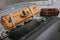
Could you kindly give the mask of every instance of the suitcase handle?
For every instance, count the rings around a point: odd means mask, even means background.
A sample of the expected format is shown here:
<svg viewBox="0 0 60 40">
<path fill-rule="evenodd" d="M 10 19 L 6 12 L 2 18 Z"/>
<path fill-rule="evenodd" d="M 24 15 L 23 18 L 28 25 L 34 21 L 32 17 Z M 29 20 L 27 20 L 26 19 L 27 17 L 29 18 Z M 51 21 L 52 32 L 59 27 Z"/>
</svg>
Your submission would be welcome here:
<svg viewBox="0 0 60 40">
<path fill-rule="evenodd" d="M 23 11 L 22 10 L 22 14 L 20 14 L 20 17 L 24 18 L 22 17 L 27 17 L 28 15 L 28 10 L 27 12 Z"/>
</svg>

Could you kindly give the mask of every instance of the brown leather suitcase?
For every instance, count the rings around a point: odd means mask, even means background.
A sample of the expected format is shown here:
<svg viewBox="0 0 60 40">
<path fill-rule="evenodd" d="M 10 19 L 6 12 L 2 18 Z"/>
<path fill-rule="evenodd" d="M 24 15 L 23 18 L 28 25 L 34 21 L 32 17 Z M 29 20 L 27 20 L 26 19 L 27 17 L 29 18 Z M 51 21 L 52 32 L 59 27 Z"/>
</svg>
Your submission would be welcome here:
<svg viewBox="0 0 60 40">
<path fill-rule="evenodd" d="M 37 6 L 36 4 L 32 5 L 28 6 L 30 7 L 26 7 L 20 10 L 16 11 L 11 14 L 14 22 L 16 24 L 14 25 L 13 26 L 12 20 L 10 15 L 5 15 L 1 17 L 1 20 L 3 25 L 5 29 L 10 29 L 14 27 L 16 25 L 24 21 L 32 16 L 34 15 L 32 14 L 36 15 L 34 14 L 38 14 L 39 10 L 34 10 L 38 7 Z M 32 9 L 32 13 L 31 11 Z"/>
<path fill-rule="evenodd" d="M 40 14 L 40 16 L 57 16 L 59 14 L 59 10 L 55 8 L 42 8 Z"/>
</svg>

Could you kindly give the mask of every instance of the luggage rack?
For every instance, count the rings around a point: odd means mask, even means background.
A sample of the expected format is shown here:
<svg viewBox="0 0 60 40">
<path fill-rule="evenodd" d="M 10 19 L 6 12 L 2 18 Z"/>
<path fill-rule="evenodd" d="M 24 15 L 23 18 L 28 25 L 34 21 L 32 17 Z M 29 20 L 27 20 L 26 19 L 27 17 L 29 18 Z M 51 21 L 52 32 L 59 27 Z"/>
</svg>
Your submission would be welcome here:
<svg viewBox="0 0 60 40">
<path fill-rule="evenodd" d="M 12 8 L 12 10 L 10 9 L 8 10 L 8 12 L 4 11 L 1 13 L 1 16 L 2 16 L 1 19 L 3 19 L 1 20 L 3 23 L 2 23 L 4 25 L 4 27 L 6 27 L 7 29 L 6 29 L 7 31 L 6 31 L 7 37 L 9 37 L 11 40 L 19 40 L 20 39 L 20 40 L 30 40 L 30 39 L 32 40 L 35 39 L 35 37 L 37 37 L 38 35 L 36 35 L 36 36 L 34 34 L 35 34 L 35 32 L 38 32 L 38 30 L 40 30 L 40 34 L 39 35 L 51 25 L 52 25 L 54 22 L 57 21 L 58 19 L 60 19 L 54 16 L 53 12 L 54 13 L 54 11 L 52 9 L 53 13 L 52 14 L 53 16 L 52 17 L 50 16 L 50 17 L 48 17 L 50 14 L 48 13 L 48 15 L 46 16 L 46 11 L 44 17 L 42 17 L 42 19 L 40 19 L 40 17 L 39 17 L 39 19 L 36 18 L 36 20 L 35 19 L 33 19 L 26 23 L 25 23 L 29 18 L 36 15 L 35 14 L 38 14 L 39 13 L 39 16 L 40 16 L 41 13 L 40 12 L 41 12 L 41 10 L 32 10 L 32 8 L 34 9 L 35 8 L 35 5 L 34 6 L 33 5 L 31 9 L 30 8 L 31 6 L 27 7 L 26 9 L 29 9 L 27 11 L 29 10 L 31 13 L 28 14 L 28 16 L 25 17 L 25 16 L 21 17 L 20 13 L 21 11 L 26 11 L 26 10 L 23 9 L 23 10 L 18 10 L 20 8 L 20 6 L 17 7 L 17 5 L 16 5 L 16 10 L 15 10 L 15 8 Z M 16 24 L 18 24 L 21 23 L 21 21 L 24 22 L 24 23 L 21 24 L 24 24 L 24 25 L 20 26 L 19 24 L 18 27 L 16 25 L 13 26 L 13 25 L 11 27 L 9 25 L 8 23 L 12 23 L 13 24 L 13 22 L 11 21 L 11 19 L 14 19 L 15 16 L 16 16 L 15 20 L 12 20 L 16 22 Z M 12 18 L 12 16 L 9 14 L 7 16 L 5 15 L 5 16 L 2 16 L 2 15 L 4 15 L 4 14 L 2 14 L 3 13 L 5 12 L 5 13 L 11 13 L 13 9 L 14 10 L 13 12 L 17 10 L 19 11 L 16 12 L 16 14 L 13 14 L 14 15 L 13 18 Z M 35 37 L 34 37 L 31 39 L 31 37 L 30 36 L 33 34 Z M 25 15 L 25 12 L 21 13 Z M 22 18 L 23 19 L 23 21 L 20 18 Z M 16 16 L 17 13 L 19 14 Z M 5 19 L 7 18 L 7 21 Z M 38 11 L 37 13 L 36 11 Z M 49 10 L 48 12 L 50 12 Z M 58 12 L 57 14 L 59 14 Z M 28 17 L 29 15 L 30 17 Z M 24 20 L 23 18 L 25 18 Z M 8 26 L 6 26 L 8 24 Z M 15 27 L 14 29 L 13 27 Z M 5 39 L 5 37 L 3 39 Z M 23 5 L 24 6 L 24 4 Z M 32 13 L 32 12 L 34 12 Z M 30 14 L 32 14 L 30 15 Z M 56 15 L 56 16 L 58 16 Z M 4 24 L 4 23 L 6 23 Z M 45 25 L 47 25 L 45 26 Z M 10 28 L 12 28 L 10 29 Z M 43 30 L 41 31 L 41 30 Z M 25 33 L 25 32 L 27 32 Z M 15 35 L 15 34 L 17 34 Z M 29 5 L 30 5 L 30 4 Z M 27 5 L 28 6 L 28 5 Z M 53 9 L 53 8 L 52 8 Z M 10 12 L 9 12 L 10 11 Z M 28 13 L 28 12 L 27 13 Z M 36 12 L 36 13 L 35 12 Z M 34 14 L 33 14 L 34 13 Z M 43 13 L 42 13 L 43 14 Z M 27 17 L 27 18 L 26 17 Z M 17 19 L 18 19 L 18 20 Z M 2 20 L 3 20 L 3 21 Z M 16 21 L 17 20 L 17 21 Z M 21 21 L 20 21 L 21 20 Z M 35 20 L 35 21 L 34 21 Z M 18 22 L 18 23 L 17 23 Z M 25 24 L 24 24 L 25 23 Z M 6 24 L 6 25 L 5 25 Z M 15 26 L 16 26 L 16 27 Z M 9 27 L 10 27 L 10 28 Z M 20 37 L 19 37 L 20 36 Z M 22 36 L 22 37 L 21 37 Z"/>
</svg>

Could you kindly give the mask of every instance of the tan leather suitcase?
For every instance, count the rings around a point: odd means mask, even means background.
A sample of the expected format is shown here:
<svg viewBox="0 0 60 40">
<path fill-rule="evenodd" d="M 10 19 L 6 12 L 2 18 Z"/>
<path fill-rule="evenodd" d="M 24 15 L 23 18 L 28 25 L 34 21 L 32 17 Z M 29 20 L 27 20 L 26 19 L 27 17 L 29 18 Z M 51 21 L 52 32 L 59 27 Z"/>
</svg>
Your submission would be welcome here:
<svg viewBox="0 0 60 40">
<path fill-rule="evenodd" d="M 39 10 L 36 10 L 37 6 L 36 4 L 32 5 L 28 6 L 30 7 L 26 7 L 20 10 L 16 11 L 12 13 L 11 14 L 11 15 L 5 15 L 1 17 L 1 20 L 3 25 L 5 29 L 11 29 L 12 28 L 16 25 L 24 21 L 32 16 L 34 15 L 32 14 L 36 15 L 34 14 L 38 14 Z M 12 21 L 11 17 L 12 15 L 13 20 L 15 24 L 15 25 L 12 23 Z M 31 11 L 32 9 L 32 13 Z"/>
</svg>

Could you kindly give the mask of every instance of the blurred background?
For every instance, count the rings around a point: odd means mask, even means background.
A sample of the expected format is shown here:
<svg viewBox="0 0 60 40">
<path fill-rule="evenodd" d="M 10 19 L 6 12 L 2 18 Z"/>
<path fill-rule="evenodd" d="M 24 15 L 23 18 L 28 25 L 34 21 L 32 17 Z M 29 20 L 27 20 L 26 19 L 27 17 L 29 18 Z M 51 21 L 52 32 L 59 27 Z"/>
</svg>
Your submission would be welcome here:
<svg viewBox="0 0 60 40">
<path fill-rule="evenodd" d="M 48 1 L 46 0 L 0 0 L 0 8 L 4 7 L 4 6 L 13 4 L 18 3 L 25 2 L 36 1 Z"/>
</svg>

